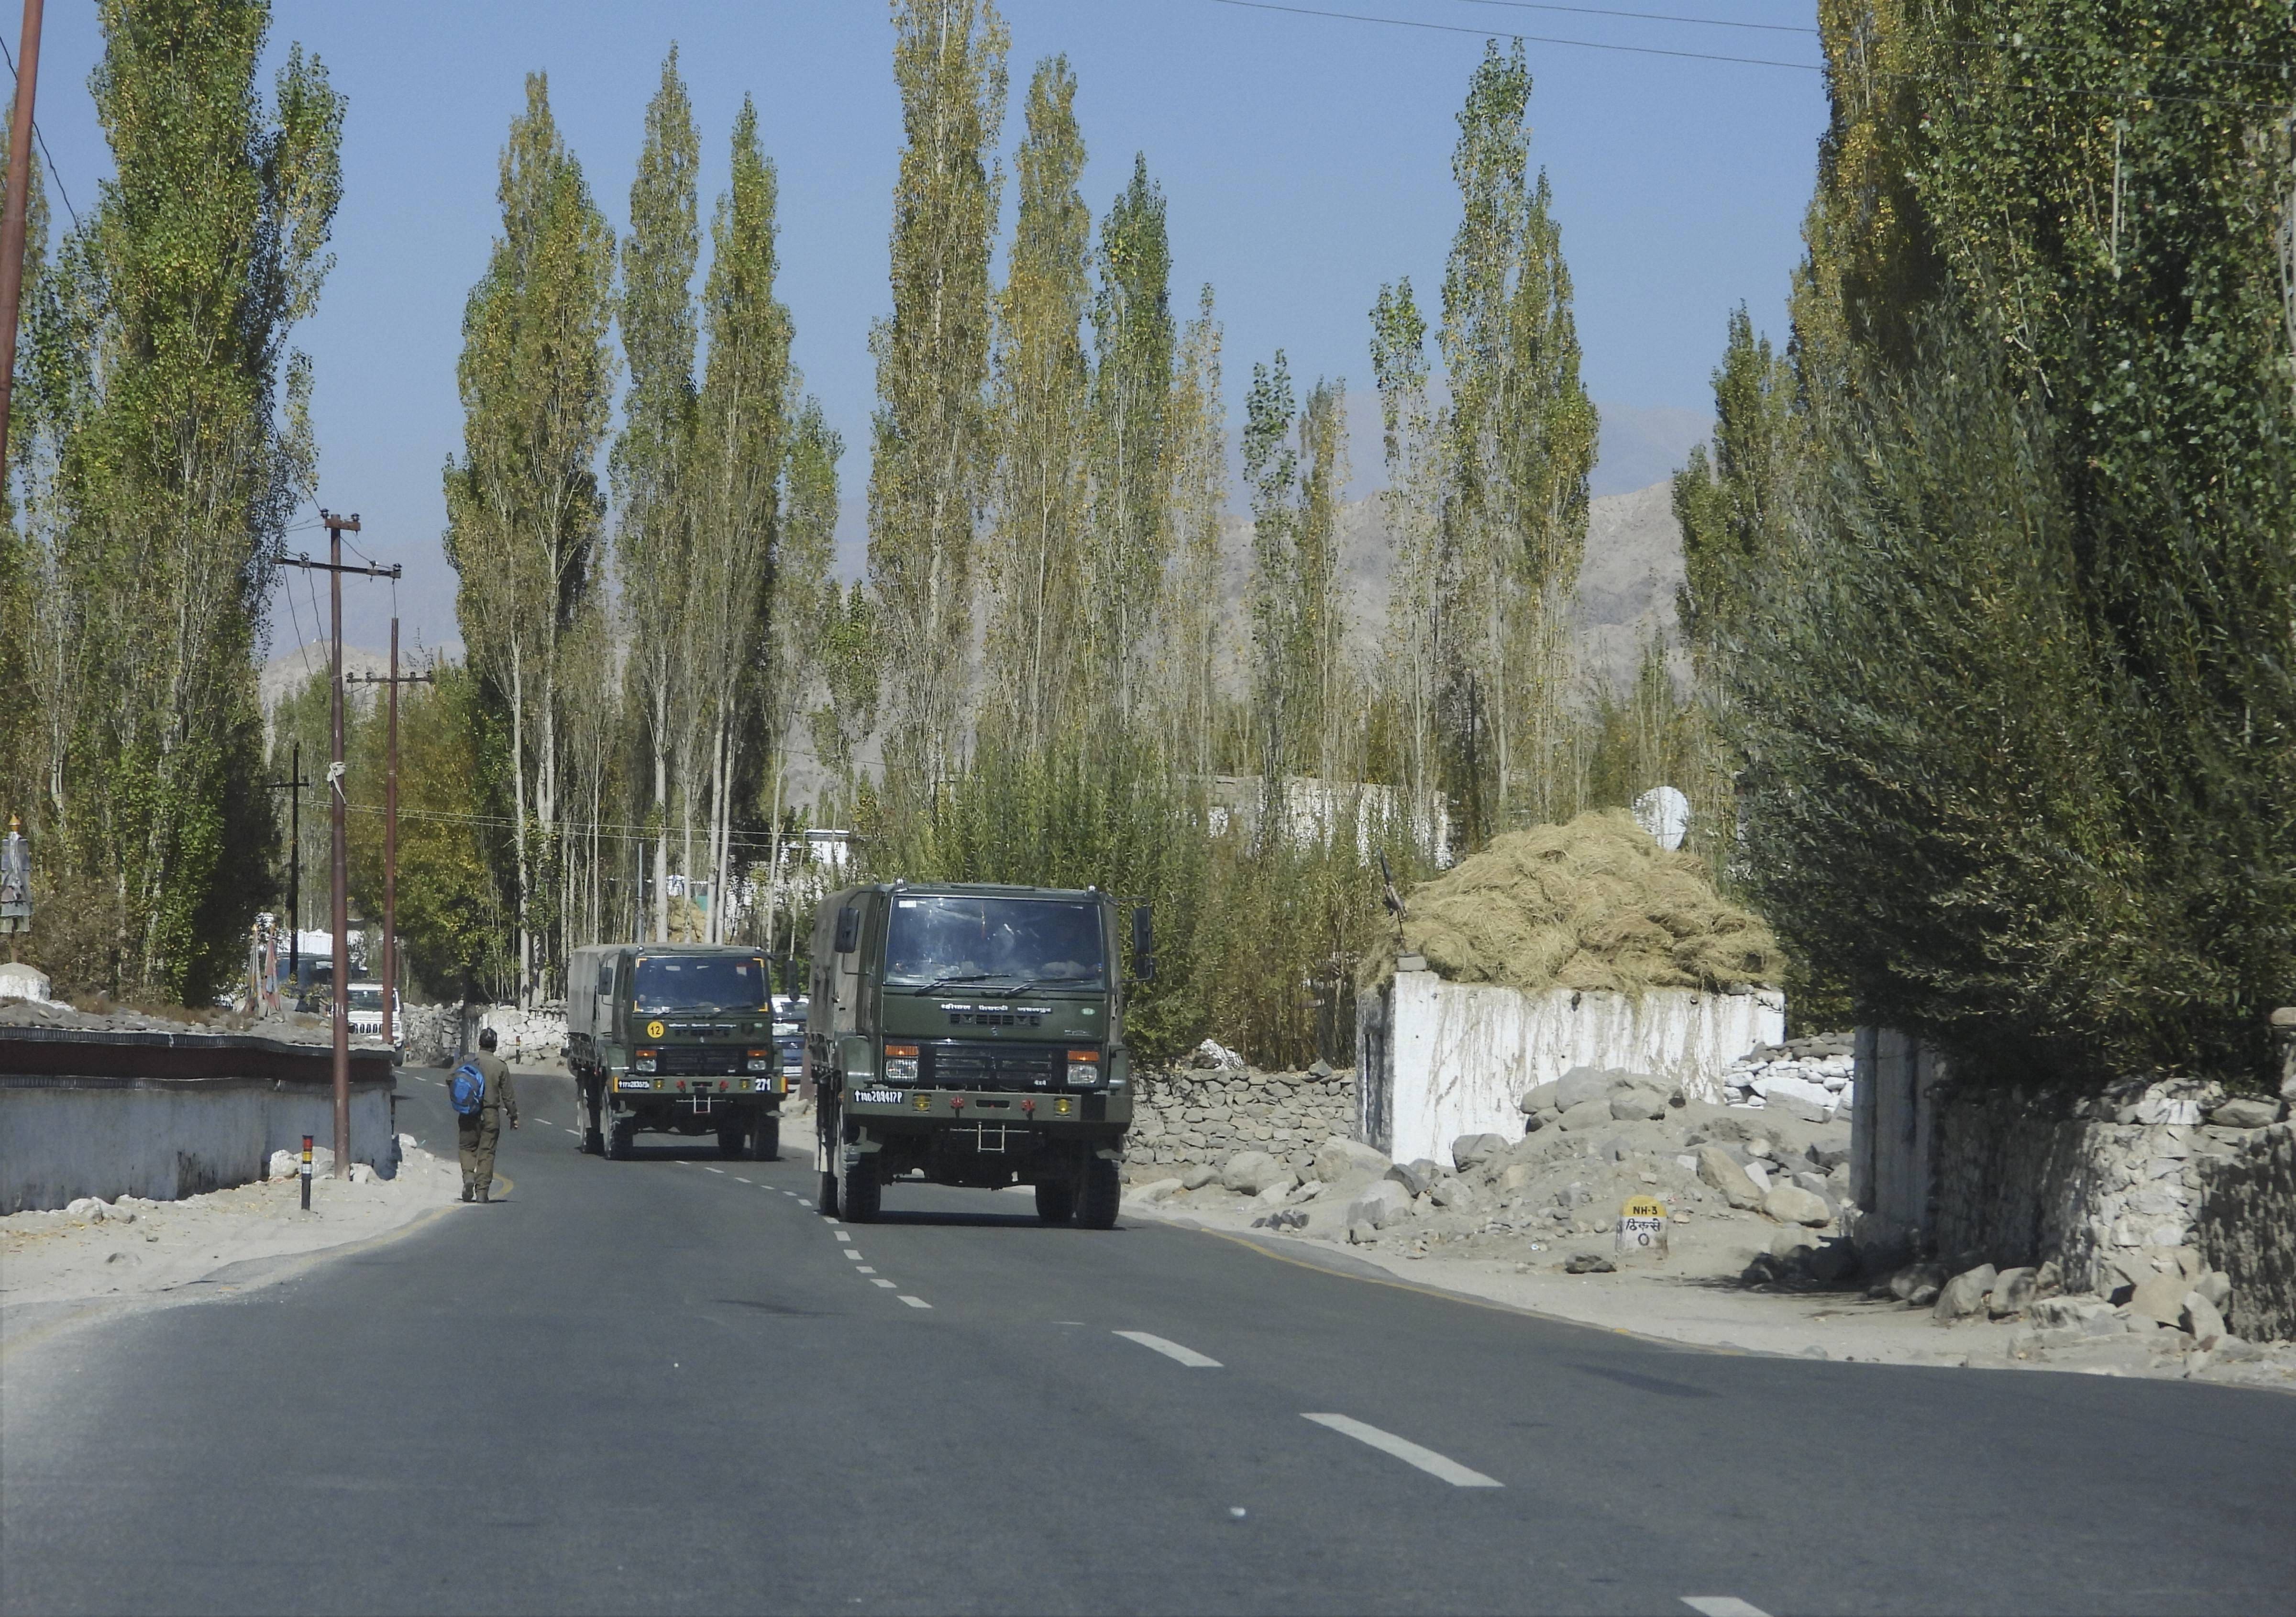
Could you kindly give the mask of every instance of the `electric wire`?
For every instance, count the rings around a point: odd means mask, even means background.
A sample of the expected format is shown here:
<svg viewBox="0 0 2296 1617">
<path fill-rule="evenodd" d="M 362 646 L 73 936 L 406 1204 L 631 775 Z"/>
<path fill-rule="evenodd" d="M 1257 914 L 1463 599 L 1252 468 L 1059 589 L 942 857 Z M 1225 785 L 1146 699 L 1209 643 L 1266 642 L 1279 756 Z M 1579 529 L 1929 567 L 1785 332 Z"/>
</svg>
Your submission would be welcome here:
<svg viewBox="0 0 2296 1617">
<path fill-rule="evenodd" d="M 1759 66 L 1817 74 L 1828 73 L 1827 64 L 1537 35 L 1519 31 L 1332 10 L 1264 0 L 1210 0 L 1210 4 L 1268 12 L 1472 37 L 1664 58 Z M 2135 89 L 2099 88 L 2052 88 L 2031 85 L 2019 86 L 2027 94 L 2046 101 L 2095 97 L 2128 102 L 2170 103 L 2278 112 L 2283 109 L 2279 102 L 2243 100 L 2228 96 Z M 1919 81 L 1964 82 L 1935 73 L 1911 73 L 1862 67 L 1859 71 L 1873 78 Z M 2266 71 L 2288 72 L 2290 64 L 2213 58 L 2174 58 Z"/>
<path fill-rule="evenodd" d="M 80 224 L 54 160 L 35 115 L 32 125 L 35 139 L 47 164 L 49 176 L 65 206 L 75 232 L 80 230 Z M 12 81 L 16 76 L 16 69 L 12 55 L 4 39 L 0 39 L 0 60 L 4 60 Z"/>
<path fill-rule="evenodd" d="M 1753 30 L 1816 36 L 1821 31 L 1814 27 L 1636 12 L 1606 8 L 1548 3 L 1545 0 L 1461 0 L 1464 3 L 1502 8 Z"/>
</svg>

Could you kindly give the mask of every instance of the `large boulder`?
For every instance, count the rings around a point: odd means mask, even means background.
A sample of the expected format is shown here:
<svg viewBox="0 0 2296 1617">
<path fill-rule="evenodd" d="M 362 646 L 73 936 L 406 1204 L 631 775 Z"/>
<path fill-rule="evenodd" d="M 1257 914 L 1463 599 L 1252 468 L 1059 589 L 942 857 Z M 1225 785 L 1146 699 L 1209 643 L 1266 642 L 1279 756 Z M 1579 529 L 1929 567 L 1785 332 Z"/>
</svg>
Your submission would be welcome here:
<svg viewBox="0 0 2296 1617">
<path fill-rule="evenodd" d="M 1441 1169 L 1432 1159 L 1421 1158 L 1406 1163 L 1396 1163 L 1388 1170 L 1384 1178 L 1402 1186 L 1413 1198 L 1427 1192 L 1441 1176 Z"/>
<path fill-rule="evenodd" d="M 1757 1078 L 1751 1088 L 1762 1096 L 1770 1107 L 1782 1110 L 1788 1115 L 1807 1122 L 1824 1122 L 1833 1116 L 1836 1096 L 1819 1083 L 1792 1075 Z"/>
<path fill-rule="evenodd" d="M 2184 1299 L 2192 1290 L 2192 1283 L 2177 1271 L 2152 1275 L 2136 1285 L 2127 1305 L 2132 1314 L 2149 1318 L 2162 1326 L 2179 1326 L 2184 1312 Z"/>
<path fill-rule="evenodd" d="M 1770 1188 L 1762 1199 L 1762 1210 L 1767 1216 L 1783 1224 L 1819 1227 L 1830 1222 L 1831 1211 L 1823 1198 L 1792 1184 L 1779 1184 Z"/>
<path fill-rule="evenodd" d="M 1611 1090 L 1623 1085 L 1627 1077 L 1616 1070 L 1578 1065 L 1565 1072 L 1558 1081 L 1554 1104 L 1557 1110 L 1567 1112 L 1574 1106 L 1591 1101 L 1606 1100 Z"/>
<path fill-rule="evenodd" d="M 1452 1144 L 1451 1153 L 1456 1170 L 1464 1174 L 1506 1152 L 1511 1142 L 1495 1132 L 1457 1137 Z"/>
<path fill-rule="evenodd" d="M 2215 1108 L 2209 1115 L 2211 1122 L 2223 1127 L 2244 1129 L 2266 1128 L 2279 1120 L 2282 1106 L 2281 1102 L 2254 1097 L 2240 1097 L 2227 1101 Z"/>
<path fill-rule="evenodd" d="M 1208 1164 L 1195 1164 L 1187 1168 L 1181 1177 L 1184 1190 L 1192 1192 L 1217 1183 L 1220 1178 L 1220 1170 Z"/>
<path fill-rule="evenodd" d="M 1430 1193 L 1431 1199 L 1436 1206 L 1448 1211 L 1468 1213 L 1475 1209 L 1478 1198 L 1472 1184 L 1464 1178 L 1447 1178 L 1437 1184 Z"/>
<path fill-rule="evenodd" d="M 1764 1195 L 1744 1170 L 1720 1147 L 1708 1143 L 1697 1148 L 1697 1170 L 1701 1180 L 1722 1194 L 1733 1208 L 1750 1209 L 1760 1206 Z"/>
<path fill-rule="evenodd" d="M 2179 1322 L 2182 1328 L 2190 1333 L 2199 1346 L 2205 1350 L 2227 1334 L 2226 1323 L 2218 1309 L 2202 1294 L 2195 1291 L 2185 1293 Z"/>
<path fill-rule="evenodd" d="M 2000 1271 L 1995 1279 L 1988 1299 L 1988 1313 L 1995 1318 L 2006 1317 L 2022 1312 L 2034 1300 L 2037 1289 L 2036 1272 L 2031 1267 L 2018 1267 Z"/>
<path fill-rule="evenodd" d="M 1994 1266 L 1985 1263 L 1952 1277 L 1940 1290 L 1933 1306 L 1934 1317 L 1942 1324 L 1960 1318 L 1986 1314 L 1986 1299 L 1998 1276 Z"/>
<path fill-rule="evenodd" d="M 1583 1131 L 1609 1128 L 1613 1122 L 1607 1096 L 1597 1096 L 1582 1101 L 1564 1110 L 1558 1120 L 1559 1127 L 1566 1131 Z"/>
<path fill-rule="evenodd" d="M 1546 1111 L 1559 1111 L 1560 1084 L 1553 1079 L 1533 1087 L 1520 1096 L 1517 1102 L 1519 1110 L 1528 1117 Z"/>
<path fill-rule="evenodd" d="M 1229 1158 L 1221 1173 L 1221 1183 L 1226 1189 L 1242 1194 L 1257 1196 L 1273 1186 L 1280 1184 L 1287 1187 L 1297 1181 L 1290 1168 L 1267 1153 L 1259 1151 L 1244 1151 Z"/>
<path fill-rule="evenodd" d="M 1314 1160 L 1314 1176 L 1326 1184 L 1340 1184 L 1358 1178 L 1376 1178 L 1385 1173 L 1390 1163 L 1387 1156 L 1366 1144 L 1335 1135 L 1325 1138 L 1316 1150 Z"/>
<path fill-rule="evenodd" d="M 1668 1097 L 1657 1090 L 1636 1085 L 1615 1091 L 1608 1097 L 1610 1114 L 1614 1120 L 1655 1120 L 1664 1118 L 1669 1106 Z"/>
<path fill-rule="evenodd" d="M 1382 1179 L 1371 1185 L 1348 1204 L 1344 1218 L 1348 1227 L 1364 1226 L 1375 1229 L 1382 1228 L 1408 1216 L 1412 1207 L 1412 1196 L 1402 1186 L 1391 1180 Z"/>
</svg>

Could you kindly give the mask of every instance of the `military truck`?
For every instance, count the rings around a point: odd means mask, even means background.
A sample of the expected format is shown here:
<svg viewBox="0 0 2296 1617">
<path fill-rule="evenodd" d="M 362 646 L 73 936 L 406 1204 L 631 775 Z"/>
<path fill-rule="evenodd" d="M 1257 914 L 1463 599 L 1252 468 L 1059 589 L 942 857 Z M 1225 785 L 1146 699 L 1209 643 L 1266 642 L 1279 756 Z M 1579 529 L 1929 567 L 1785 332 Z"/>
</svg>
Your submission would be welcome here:
<svg viewBox="0 0 2296 1617">
<path fill-rule="evenodd" d="M 627 1158 L 638 1130 L 692 1136 L 715 1133 L 721 1153 L 730 1158 L 777 1159 L 781 1104 L 792 1087 L 775 1044 L 769 962 L 759 950 L 714 946 L 621 944 L 573 950 L 569 970 L 567 1059 L 586 1109 L 582 1150 L 614 1160 Z"/>
<path fill-rule="evenodd" d="M 820 1210 L 855 1223 L 877 1218 L 885 1186 L 913 1175 L 935 1184 L 995 1188 L 1030 1185 L 1043 1221 L 1111 1228 L 1119 1210 L 1122 1145 L 1134 1112 L 1124 1030 L 1125 989 L 1118 970 L 1118 903 L 1100 891 L 897 882 L 845 889 L 819 905 L 814 932 L 806 1063 L 816 1101 Z M 1153 971 L 1149 910 L 1132 911 L 1132 978 L 1144 981 Z"/>
</svg>

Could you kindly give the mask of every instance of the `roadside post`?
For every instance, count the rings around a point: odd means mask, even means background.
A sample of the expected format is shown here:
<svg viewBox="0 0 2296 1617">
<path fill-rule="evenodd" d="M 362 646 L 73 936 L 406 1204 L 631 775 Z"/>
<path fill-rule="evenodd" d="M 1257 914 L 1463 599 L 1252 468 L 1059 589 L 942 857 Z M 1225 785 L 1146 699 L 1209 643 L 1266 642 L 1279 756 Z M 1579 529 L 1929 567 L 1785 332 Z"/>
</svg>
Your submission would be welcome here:
<svg viewBox="0 0 2296 1617">
<path fill-rule="evenodd" d="M 1623 1257 L 1655 1257 L 1662 1261 L 1668 1255 L 1669 1213 L 1663 1202 L 1654 1197 L 1639 1195 L 1628 1198 L 1624 1203 L 1618 1221 L 1615 1243 L 1617 1252 Z"/>
<path fill-rule="evenodd" d="M 302 1138 L 299 1169 L 300 1195 L 301 1211 L 308 1212 L 310 1209 L 314 1165 L 313 1136 L 306 1135 Z"/>
</svg>

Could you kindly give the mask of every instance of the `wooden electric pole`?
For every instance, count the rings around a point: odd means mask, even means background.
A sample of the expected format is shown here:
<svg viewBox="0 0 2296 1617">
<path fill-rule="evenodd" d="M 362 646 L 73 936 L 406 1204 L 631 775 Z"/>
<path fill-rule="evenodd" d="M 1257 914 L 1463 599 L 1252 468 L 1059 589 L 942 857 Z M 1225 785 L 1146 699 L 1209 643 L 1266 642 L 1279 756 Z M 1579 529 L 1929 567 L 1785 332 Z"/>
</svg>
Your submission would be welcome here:
<svg viewBox="0 0 2296 1617">
<path fill-rule="evenodd" d="M 4 209 L 0 209 L 0 480 L 4 480 L 14 365 L 17 350 L 34 128 L 34 105 L 44 0 L 25 0 L 7 168 Z"/>
<path fill-rule="evenodd" d="M 305 555 L 275 558 L 276 564 L 326 571 L 330 574 L 332 656 L 331 700 L 332 756 L 327 774 L 331 817 L 331 915 L 332 929 L 332 1001 L 334 1176 L 347 1178 L 349 1166 L 348 1076 L 348 901 L 341 611 L 340 580 L 345 572 L 397 579 L 401 568 L 344 563 L 341 559 L 341 534 L 361 531 L 359 517 L 329 513 L 323 508 L 319 517 L 330 533 L 330 560 L 320 563 Z"/>
<path fill-rule="evenodd" d="M 394 1003 L 398 989 L 398 964 L 396 940 L 396 887 L 398 759 L 398 687 L 402 685 L 435 683 L 432 673 L 401 676 L 398 671 L 398 620 L 395 615 L 391 621 L 389 677 L 351 677 L 361 683 L 388 685 L 388 735 L 386 775 L 384 961 L 381 1038 L 387 1044 L 394 1042 Z"/>
</svg>

